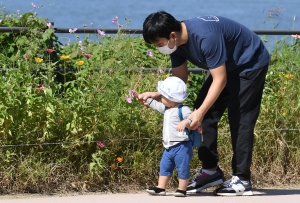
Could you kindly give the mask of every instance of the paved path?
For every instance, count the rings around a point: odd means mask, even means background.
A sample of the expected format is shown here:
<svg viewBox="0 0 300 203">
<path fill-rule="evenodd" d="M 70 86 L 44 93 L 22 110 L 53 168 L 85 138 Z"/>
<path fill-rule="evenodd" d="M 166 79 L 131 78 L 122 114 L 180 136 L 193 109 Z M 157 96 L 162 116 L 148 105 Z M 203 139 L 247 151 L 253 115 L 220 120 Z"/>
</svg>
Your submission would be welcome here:
<svg viewBox="0 0 300 203">
<path fill-rule="evenodd" d="M 46 196 L 32 195 L 28 196 L 24 195 L 14 196 L 0 196 L 0 203 L 134 203 L 138 202 L 147 203 L 196 203 L 194 202 L 201 203 L 252 203 L 300 203 L 300 188 L 298 189 L 260 189 L 254 191 L 255 196 L 222 197 L 218 196 L 213 196 L 212 192 L 204 192 L 197 194 L 191 194 L 187 197 L 183 198 L 171 196 L 170 194 L 166 196 L 152 196 L 143 192 L 126 194 L 128 193 L 112 194 L 92 194 L 78 195 L 56 196 Z"/>
</svg>

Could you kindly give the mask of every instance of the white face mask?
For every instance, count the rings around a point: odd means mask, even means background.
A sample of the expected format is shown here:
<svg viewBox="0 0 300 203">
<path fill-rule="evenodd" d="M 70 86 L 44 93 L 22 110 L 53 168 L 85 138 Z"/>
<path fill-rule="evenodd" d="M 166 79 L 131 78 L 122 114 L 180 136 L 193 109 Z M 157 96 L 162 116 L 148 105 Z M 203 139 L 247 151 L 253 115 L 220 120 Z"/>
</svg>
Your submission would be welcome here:
<svg viewBox="0 0 300 203">
<path fill-rule="evenodd" d="M 175 40 L 175 46 L 171 49 L 170 47 L 169 49 L 168 43 L 169 45 L 169 40 L 168 42 L 165 46 L 161 47 L 157 47 L 157 48 L 161 53 L 166 54 L 170 54 L 174 52 L 174 50 L 175 52 L 177 48 L 176 45 L 176 38 Z"/>
</svg>

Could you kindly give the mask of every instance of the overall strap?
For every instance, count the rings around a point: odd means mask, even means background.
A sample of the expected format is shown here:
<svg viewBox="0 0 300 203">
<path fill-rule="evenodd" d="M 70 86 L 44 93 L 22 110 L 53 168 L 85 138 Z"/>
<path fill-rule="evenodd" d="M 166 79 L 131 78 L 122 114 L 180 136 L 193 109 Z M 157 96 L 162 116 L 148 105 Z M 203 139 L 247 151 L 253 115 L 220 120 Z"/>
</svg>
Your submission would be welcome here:
<svg viewBox="0 0 300 203">
<path fill-rule="evenodd" d="M 178 108 L 178 114 L 181 122 L 183 120 L 182 111 L 182 106 L 181 104 Z"/>
</svg>

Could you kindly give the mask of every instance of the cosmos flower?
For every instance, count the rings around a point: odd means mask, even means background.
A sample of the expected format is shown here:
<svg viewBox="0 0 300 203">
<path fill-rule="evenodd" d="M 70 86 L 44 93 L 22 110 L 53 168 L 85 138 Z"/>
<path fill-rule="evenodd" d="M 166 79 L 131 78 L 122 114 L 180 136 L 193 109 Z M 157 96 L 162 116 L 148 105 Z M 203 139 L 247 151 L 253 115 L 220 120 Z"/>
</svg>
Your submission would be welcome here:
<svg viewBox="0 0 300 203">
<path fill-rule="evenodd" d="M 73 28 L 75 29 L 69 29 L 70 34 L 71 33 L 75 33 L 77 30 L 77 28 Z"/>
<path fill-rule="evenodd" d="M 119 157 L 117 157 L 117 160 L 120 164 L 123 160 L 123 158 Z"/>
<path fill-rule="evenodd" d="M 99 28 L 97 31 L 99 35 L 104 36 L 105 36 L 105 32 L 100 30 Z"/>
<path fill-rule="evenodd" d="M 97 142 L 97 146 L 100 148 L 104 148 L 105 146 L 102 142 L 98 141 Z"/>
<path fill-rule="evenodd" d="M 40 63 L 44 60 L 43 59 L 38 57 L 36 58 L 35 59 L 36 63 Z"/>
<path fill-rule="evenodd" d="M 114 16 L 112 19 L 112 23 L 115 24 L 116 24 L 118 20 L 118 16 Z"/>
<path fill-rule="evenodd" d="M 149 50 L 146 51 L 148 56 L 151 57 L 153 56 L 152 52 Z"/>
</svg>

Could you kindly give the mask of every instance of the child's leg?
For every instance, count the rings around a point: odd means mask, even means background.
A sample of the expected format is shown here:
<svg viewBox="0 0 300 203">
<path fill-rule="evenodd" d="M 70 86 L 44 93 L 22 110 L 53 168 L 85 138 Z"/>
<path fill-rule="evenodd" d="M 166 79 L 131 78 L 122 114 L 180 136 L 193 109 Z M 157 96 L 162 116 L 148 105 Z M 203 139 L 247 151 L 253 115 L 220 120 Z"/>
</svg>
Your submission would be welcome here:
<svg viewBox="0 0 300 203">
<path fill-rule="evenodd" d="M 152 195 L 166 195 L 166 194 L 165 190 L 169 181 L 175 166 L 174 162 L 170 159 L 170 150 L 165 150 L 162 157 L 160 164 L 160 174 L 157 187 L 153 187 L 146 190 L 146 192 L 147 192 Z"/>
<path fill-rule="evenodd" d="M 185 179 L 185 180 L 179 178 L 179 182 L 178 189 L 186 191 L 187 186 L 189 181 L 189 179 Z"/>
<path fill-rule="evenodd" d="M 165 149 L 160 163 L 160 174 L 158 182 L 158 188 L 164 189 L 166 188 L 175 167 L 175 164 L 173 159 L 174 155 L 173 150 L 171 149 Z"/>
<path fill-rule="evenodd" d="M 170 176 L 159 176 L 158 185 L 157 187 L 162 189 L 166 189 L 168 183 L 170 179 Z"/>
<path fill-rule="evenodd" d="M 190 175 L 190 161 L 192 157 L 193 151 L 191 142 L 183 142 L 180 144 L 180 148 L 177 153 L 175 158 L 175 162 L 178 173 L 179 180 L 179 184 L 178 189 L 181 190 L 186 191 Z"/>
</svg>

